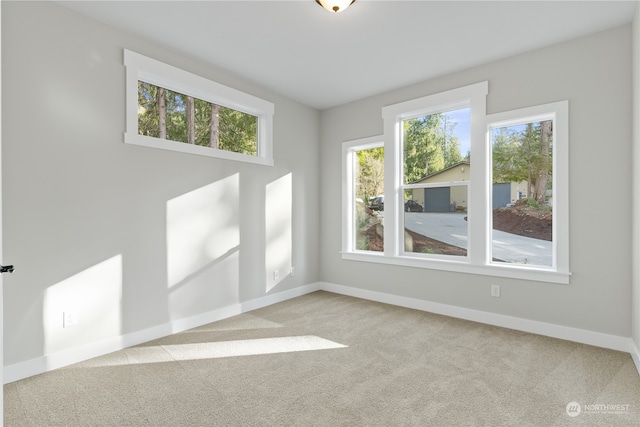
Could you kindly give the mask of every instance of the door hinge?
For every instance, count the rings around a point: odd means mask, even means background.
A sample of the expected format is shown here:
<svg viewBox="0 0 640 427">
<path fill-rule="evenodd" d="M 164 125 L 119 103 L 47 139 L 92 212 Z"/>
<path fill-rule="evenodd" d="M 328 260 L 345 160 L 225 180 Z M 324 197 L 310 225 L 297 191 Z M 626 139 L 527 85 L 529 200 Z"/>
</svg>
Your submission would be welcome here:
<svg viewBox="0 0 640 427">
<path fill-rule="evenodd" d="M 13 273 L 15 269 L 13 265 L 9 265 L 5 266 L 0 265 L 0 273 Z"/>
</svg>

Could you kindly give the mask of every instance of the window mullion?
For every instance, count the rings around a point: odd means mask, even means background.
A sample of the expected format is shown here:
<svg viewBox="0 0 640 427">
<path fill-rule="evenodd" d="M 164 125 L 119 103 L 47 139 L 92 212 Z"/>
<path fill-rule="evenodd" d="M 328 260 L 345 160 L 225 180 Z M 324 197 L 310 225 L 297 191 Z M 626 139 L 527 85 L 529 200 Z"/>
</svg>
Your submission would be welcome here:
<svg viewBox="0 0 640 427">
<path fill-rule="evenodd" d="M 483 86 L 470 100 L 471 114 L 470 136 L 471 138 L 470 147 L 473 166 L 470 174 L 468 220 L 468 255 L 469 263 L 473 265 L 487 265 L 489 254 L 489 235 L 490 219 L 487 213 L 490 202 L 489 164 L 487 134 L 486 111 L 486 104 L 487 86 Z"/>
<path fill-rule="evenodd" d="M 385 167 L 384 190 L 385 198 L 384 221 L 384 252 L 385 256 L 397 256 L 399 253 L 399 242 L 398 231 L 400 228 L 397 203 L 398 193 L 400 184 L 399 179 L 399 174 L 394 173 L 402 167 L 401 162 L 402 157 L 400 152 L 401 148 L 396 142 L 396 138 L 400 137 L 399 127 L 397 118 L 393 117 L 385 120 L 384 138 L 385 154 Z"/>
</svg>

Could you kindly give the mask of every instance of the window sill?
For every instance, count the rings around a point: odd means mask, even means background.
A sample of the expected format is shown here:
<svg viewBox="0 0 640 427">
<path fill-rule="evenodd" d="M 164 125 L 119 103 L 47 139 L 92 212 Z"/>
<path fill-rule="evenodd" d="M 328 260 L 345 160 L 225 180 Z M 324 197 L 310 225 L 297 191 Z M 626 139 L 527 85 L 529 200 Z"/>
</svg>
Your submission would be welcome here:
<svg viewBox="0 0 640 427">
<path fill-rule="evenodd" d="M 179 152 L 217 158 L 248 163 L 270 166 L 274 165 L 273 159 L 221 150 L 213 148 L 194 145 L 137 134 L 124 133 L 124 142 L 128 144 Z"/>
<path fill-rule="evenodd" d="M 377 263 L 384 264 L 455 272 L 517 279 L 562 284 L 569 284 L 571 272 L 561 272 L 553 270 L 536 267 L 532 267 L 507 265 L 472 265 L 467 262 L 452 260 L 440 260 L 428 259 L 406 256 L 386 256 L 382 253 L 370 252 L 341 252 L 343 260 Z"/>
</svg>

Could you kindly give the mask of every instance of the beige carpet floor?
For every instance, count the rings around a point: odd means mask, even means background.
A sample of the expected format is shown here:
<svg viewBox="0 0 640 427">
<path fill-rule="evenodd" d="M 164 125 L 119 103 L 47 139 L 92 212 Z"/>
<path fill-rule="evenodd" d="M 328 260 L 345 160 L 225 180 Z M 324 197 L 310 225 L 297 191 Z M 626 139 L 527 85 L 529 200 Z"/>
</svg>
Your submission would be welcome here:
<svg viewBox="0 0 640 427">
<path fill-rule="evenodd" d="M 325 292 L 318 292 L 74 365 L 5 385 L 5 426 L 460 426 L 640 426 L 640 377 L 629 354 L 466 321 Z"/>
</svg>

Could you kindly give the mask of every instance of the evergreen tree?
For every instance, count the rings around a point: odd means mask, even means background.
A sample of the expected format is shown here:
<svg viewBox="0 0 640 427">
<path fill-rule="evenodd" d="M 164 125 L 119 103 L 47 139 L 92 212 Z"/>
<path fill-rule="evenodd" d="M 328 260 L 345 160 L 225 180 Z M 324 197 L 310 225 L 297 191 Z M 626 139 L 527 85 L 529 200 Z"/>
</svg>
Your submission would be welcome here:
<svg viewBox="0 0 640 427">
<path fill-rule="evenodd" d="M 403 122 L 404 139 L 403 144 L 404 168 L 404 179 L 405 183 L 413 182 L 460 162 L 462 158 L 460 151 L 458 138 L 452 134 L 456 124 L 451 122 L 446 115 L 439 113 L 407 120 Z"/>
<path fill-rule="evenodd" d="M 523 128 L 518 126 L 495 129 L 492 136 L 493 183 L 527 181 L 527 197 L 543 204 L 546 199 L 546 192 L 551 184 L 552 170 L 552 121 L 526 123 Z"/>
<path fill-rule="evenodd" d="M 355 191 L 356 197 L 361 199 L 366 203 L 371 198 L 384 193 L 384 148 L 380 147 L 357 151 L 357 157 L 355 177 L 356 177 L 356 187 Z"/>
<path fill-rule="evenodd" d="M 251 155 L 257 155 L 258 118 L 249 114 L 221 106 L 144 82 L 138 81 L 138 130 L 139 134 L 149 136 L 241 153 Z"/>
</svg>

